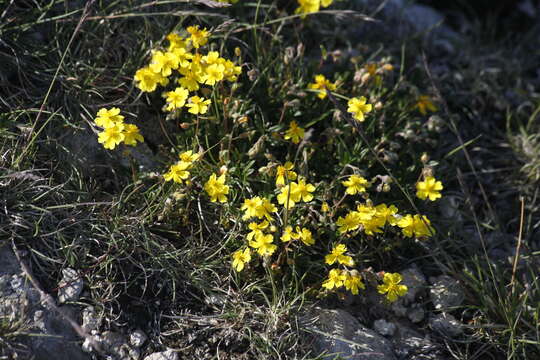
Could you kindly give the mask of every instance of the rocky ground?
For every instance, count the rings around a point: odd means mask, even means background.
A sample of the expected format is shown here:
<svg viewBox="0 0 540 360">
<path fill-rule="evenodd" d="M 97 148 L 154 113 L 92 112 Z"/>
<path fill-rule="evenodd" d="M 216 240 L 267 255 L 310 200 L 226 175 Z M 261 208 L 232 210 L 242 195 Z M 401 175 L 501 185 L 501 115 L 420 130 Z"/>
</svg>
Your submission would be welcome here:
<svg viewBox="0 0 540 360">
<path fill-rule="evenodd" d="M 298 314 L 299 329 L 316 354 L 324 354 L 319 358 L 368 359 L 388 360 L 399 359 L 449 359 L 446 344 L 462 336 L 468 324 L 464 322 L 458 309 L 468 297 L 460 281 L 447 275 L 431 276 L 421 265 L 413 264 L 402 272 L 409 291 L 405 297 L 391 305 L 381 303 L 377 294 L 369 292 L 357 297 L 351 296 L 338 306 L 323 302 Z M 171 360 L 182 359 L 183 350 L 178 348 L 155 352 L 145 350 L 150 335 L 139 329 L 122 329 L 102 331 L 103 315 L 80 300 L 85 291 L 84 275 L 70 268 L 62 269 L 62 279 L 57 285 L 57 292 L 49 295 L 43 292 L 33 272 L 40 270 L 33 267 L 24 250 L 16 250 L 10 241 L 5 241 L 0 248 L 0 345 L 0 359 L 66 359 Z M 468 46 L 468 30 L 472 25 L 463 18 L 460 27 L 445 24 L 445 14 L 429 6 L 401 0 L 391 0 L 382 9 L 374 5 L 375 15 L 382 22 L 374 24 L 384 32 L 394 31 L 405 37 L 416 33 L 435 56 L 434 62 L 441 66 L 439 72 L 444 72 L 444 56 L 454 59 L 460 56 L 460 48 Z M 440 209 L 441 216 L 453 221 L 462 221 L 463 214 L 452 201 L 452 196 L 448 198 Z M 524 17 L 540 19 L 540 7 L 529 0 L 518 2 L 517 12 Z M 149 171 L 155 166 L 149 149 L 144 148 L 133 154 Z M 72 144 L 74 153 L 83 152 L 92 162 L 93 150 L 85 148 L 90 142 L 79 139 Z M 511 249 L 499 247 L 496 255 L 503 261 L 512 256 Z M 5 341 L 1 335 L 9 333 L 18 341 Z M 454 141 L 446 147 L 452 148 L 460 145 Z M 14 334 L 9 329 L 18 329 Z"/>
</svg>

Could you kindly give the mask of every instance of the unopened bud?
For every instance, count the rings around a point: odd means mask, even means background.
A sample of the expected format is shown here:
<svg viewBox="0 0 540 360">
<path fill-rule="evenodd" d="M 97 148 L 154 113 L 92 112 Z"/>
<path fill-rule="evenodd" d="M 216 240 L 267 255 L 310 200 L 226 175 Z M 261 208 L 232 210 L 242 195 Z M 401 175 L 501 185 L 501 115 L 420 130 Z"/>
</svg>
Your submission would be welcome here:
<svg viewBox="0 0 540 360">
<path fill-rule="evenodd" d="M 179 127 L 180 125 L 180 129 L 181 128 L 185 130 L 187 130 L 190 126 L 190 124 L 186 122 L 182 122 L 184 123 L 180 123 Z"/>
<path fill-rule="evenodd" d="M 219 170 L 219 174 L 222 175 L 227 174 L 228 170 L 227 166 L 223 165 L 224 166 L 221 166 Z"/>
<path fill-rule="evenodd" d="M 423 153 L 420 159 L 423 164 L 426 164 L 430 159 L 429 155 L 427 153 Z"/>
<path fill-rule="evenodd" d="M 239 47 L 235 47 L 234 52 L 237 57 L 240 57 L 242 54 L 241 49 Z"/>
</svg>

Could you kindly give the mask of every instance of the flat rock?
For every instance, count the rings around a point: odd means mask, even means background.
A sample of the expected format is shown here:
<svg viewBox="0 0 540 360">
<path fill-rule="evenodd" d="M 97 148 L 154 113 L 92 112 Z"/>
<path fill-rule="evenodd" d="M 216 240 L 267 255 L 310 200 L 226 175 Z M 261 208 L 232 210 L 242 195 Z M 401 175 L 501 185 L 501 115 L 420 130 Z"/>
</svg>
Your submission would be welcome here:
<svg viewBox="0 0 540 360">
<path fill-rule="evenodd" d="M 460 306 L 464 300 L 464 293 L 458 281 L 446 275 L 442 275 L 434 278 L 430 278 L 432 285 L 430 289 L 430 298 L 436 310 L 451 310 L 455 307 Z"/>
<path fill-rule="evenodd" d="M 462 325 L 453 315 L 443 313 L 430 317 L 429 322 L 431 329 L 437 332 L 442 335 L 450 337 L 456 337 L 460 335 L 463 331 Z"/>
<path fill-rule="evenodd" d="M 335 359 L 337 355 L 344 359 L 355 360 L 396 360 L 391 342 L 382 336 L 360 324 L 357 319 L 347 312 L 339 309 L 333 310 L 317 308 L 310 313 L 304 316 L 302 320 L 302 326 L 304 331 L 310 334 L 313 341 L 313 345 L 314 355 L 322 355 L 322 359 Z"/>
</svg>

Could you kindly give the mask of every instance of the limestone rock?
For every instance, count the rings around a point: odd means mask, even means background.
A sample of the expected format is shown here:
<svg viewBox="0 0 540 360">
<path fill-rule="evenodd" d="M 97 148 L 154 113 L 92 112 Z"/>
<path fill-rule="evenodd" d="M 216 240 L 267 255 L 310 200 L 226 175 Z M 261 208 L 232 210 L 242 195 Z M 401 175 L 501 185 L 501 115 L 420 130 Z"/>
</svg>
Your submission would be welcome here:
<svg viewBox="0 0 540 360">
<path fill-rule="evenodd" d="M 304 331 L 311 334 L 313 342 L 314 355 L 321 354 L 323 359 L 333 359 L 339 356 L 346 359 L 355 360 L 396 360 L 391 342 L 375 332 L 361 325 L 358 320 L 346 311 L 338 309 L 332 310 L 317 308 L 302 318 L 302 324 Z"/>
<path fill-rule="evenodd" d="M 173 350 L 166 350 L 166 351 L 154 353 L 149 355 L 144 358 L 144 360 L 178 360 L 178 353 Z"/>
<path fill-rule="evenodd" d="M 450 309 L 461 305 L 464 299 L 464 293 L 458 281 L 446 275 L 441 275 L 440 277 L 430 278 L 432 285 L 430 292 L 430 298 L 437 310 L 443 310 L 447 309 L 452 310 Z"/>
<path fill-rule="evenodd" d="M 75 269 L 67 268 L 62 270 L 63 277 L 58 286 L 59 287 L 58 294 L 58 302 L 63 303 L 79 300 L 78 299 L 83 289 L 84 284 L 81 276 L 77 272 Z"/>
</svg>

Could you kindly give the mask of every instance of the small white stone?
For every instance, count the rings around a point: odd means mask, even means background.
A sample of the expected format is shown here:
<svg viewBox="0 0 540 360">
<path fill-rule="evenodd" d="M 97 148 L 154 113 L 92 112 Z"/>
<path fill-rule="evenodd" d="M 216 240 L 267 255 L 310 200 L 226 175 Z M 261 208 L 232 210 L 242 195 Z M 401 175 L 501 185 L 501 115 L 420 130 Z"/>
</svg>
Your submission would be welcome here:
<svg viewBox="0 0 540 360">
<path fill-rule="evenodd" d="M 136 330 L 130 334 L 130 341 L 131 345 L 137 348 L 141 347 L 147 339 L 147 337 L 145 333 L 141 330 Z"/>
<path fill-rule="evenodd" d="M 167 351 L 155 353 L 149 355 L 144 358 L 144 360 L 178 360 L 178 353 L 172 350 L 167 350 Z"/>
<path fill-rule="evenodd" d="M 76 301 L 79 297 L 83 289 L 83 281 L 75 269 L 67 268 L 62 270 L 63 277 L 58 286 L 59 287 L 58 294 L 58 299 L 60 303 L 63 303 L 71 301 Z"/>
</svg>

